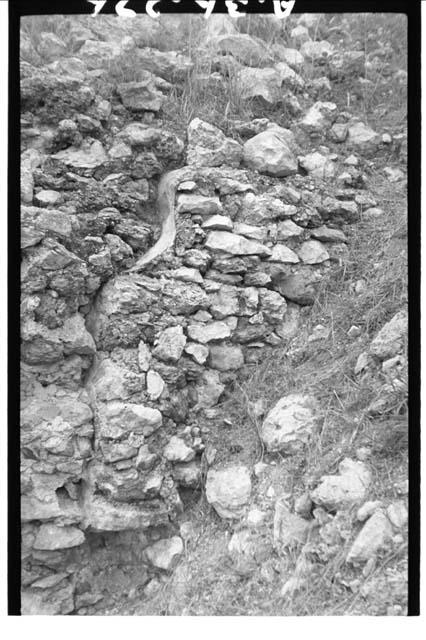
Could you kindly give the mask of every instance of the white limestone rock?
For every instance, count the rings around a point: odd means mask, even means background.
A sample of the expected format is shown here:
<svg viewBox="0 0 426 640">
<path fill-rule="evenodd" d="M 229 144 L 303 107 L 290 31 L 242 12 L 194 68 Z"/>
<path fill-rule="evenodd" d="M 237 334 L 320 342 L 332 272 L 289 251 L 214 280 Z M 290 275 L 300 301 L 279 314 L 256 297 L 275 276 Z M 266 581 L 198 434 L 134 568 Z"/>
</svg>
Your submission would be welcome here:
<svg viewBox="0 0 426 640">
<path fill-rule="evenodd" d="M 211 231 L 208 236 L 205 245 L 207 248 L 213 251 L 219 251 L 231 254 L 232 255 L 258 255 L 262 257 L 268 257 L 271 253 L 269 248 L 255 241 L 250 240 L 236 234 L 223 231 Z"/>
<path fill-rule="evenodd" d="M 326 41 L 313 41 L 309 40 L 309 41 L 304 42 L 300 50 L 300 52 L 306 59 L 310 59 L 315 62 L 319 60 L 325 60 L 329 58 L 334 51 L 333 45 Z"/>
<path fill-rule="evenodd" d="M 196 407 L 198 409 L 208 409 L 214 407 L 217 403 L 224 391 L 226 387 L 220 382 L 219 371 L 209 369 L 203 372 L 200 382 L 196 384 L 196 389 L 198 396 L 198 401 Z"/>
<path fill-rule="evenodd" d="M 160 540 L 144 550 L 147 558 L 152 565 L 157 568 L 166 571 L 171 571 L 176 565 L 184 550 L 183 540 L 178 536 L 173 536 L 172 538 Z"/>
<path fill-rule="evenodd" d="M 244 357 L 242 349 L 239 345 L 226 345 L 219 344 L 210 346 L 210 357 L 209 362 L 211 367 L 220 371 L 226 371 L 240 369 L 244 364 Z"/>
<path fill-rule="evenodd" d="M 141 404 L 125 403 L 118 401 L 112 401 L 100 405 L 98 410 L 99 432 L 100 437 L 111 439 L 121 439 L 123 436 L 132 432 L 140 435 L 149 436 L 161 427 L 162 423 L 162 413 L 157 409 L 145 406 Z"/>
<path fill-rule="evenodd" d="M 363 522 L 368 518 L 372 516 L 378 509 L 382 507 L 382 501 L 378 500 L 374 501 L 368 501 L 363 504 L 357 511 L 356 517 L 358 521 Z"/>
<path fill-rule="evenodd" d="M 203 284 L 203 278 L 200 273 L 198 269 L 182 266 L 172 272 L 173 277 L 184 282 L 192 282 L 198 284 Z"/>
<path fill-rule="evenodd" d="M 188 342 L 185 347 L 184 351 L 193 358 L 195 362 L 201 365 L 205 364 L 207 360 L 209 353 L 209 348 L 201 344 L 194 342 Z"/>
<path fill-rule="evenodd" d="M 33 545 L 36 550 L 51 551 L 79 546 L 85 541 L 85 535 L 79 528 L 72 526 L 59 526 L 50 523 L 42 524 L 38 531 Z"/>
<path fill-rule="evenodd" d="M 363 527 L 352 545 L 346 558 L 346 562 L 354 564 L 362 563 L 366 562 L 375 557 L 378 551 L 384 547 L 386 543 L 390 540 L 393 534 L 392 526 L 383 511 L 378 510 L 369 518 Z"/>
<path fill-rule="evenodd" d="M 293 251 L 284 245 L 280 244 L 276 244 L 272 249 L 272 253 L 268 260 L 271 262 L 294 264 L 298 263 L 300 261 L 298 255 Z"/>
<path fill-rule="evenodd" d="M 74 169 L 94 169 L 108 161 L 108 157 L 102 144 L 98 139 L 91 142 L 87 141 L 83 143 L 81 147 L 75 147 L 71 146 L 51 156 L 53 158 L 61 161 L 68 166 Z"/>
<path fill-rule="evenodd" d="M 408 316 L 406 310 L 402 309 L 387 323 L 382 328 L 370 344 L 369 353 L 383 360 L 393 357 L 402 351 L 404 343 L 408 338 Z"/>
<path fill-rule="evenodd" d="M 329 179 L 335 176 L 336 170 L 335 164 L 329 157 L 325 156 L 318 152 L 314 152 L 298 158 L 300 166 L 312 176 L 318 178 Z"/>
<path fill-rule="evenodd" d="M 148 371 L 150 364 L 152 358 L 150 350 L 146 343 L 141 339 L 138 346 L 138 364 L 141 371 L 146 372 Z"/>
<path fill-rule="evenodd" d="M 250 168 L 266 174 L 278 177 L 283 177 L 295 174 L 297 171 L 297 159 L 295 155 L 291 132 L 280 127 L 276 127 L 267 130 L 261 133 L 248 140 L 244 145 L 243 152 L 243 162 Z"/>
<path fill-rule="evenodd" d="M 396 529 L 401 529 L 407 524 L 408 520 L 408 513 L 407 509 L 405 505 L 401 500 L 397 502 L 393 503 L 388 506 L 386 512 L 388 518 L 392 524 Z"/>
<path fill-rule="evenodd" d="M 261 428 L 260 435 L 265 446 L 268 451 L 278 451 L 291 454 L 299 450 L 308 442 L 317 422 L 318 417 L 317 413 L 318 409 L 316 400 L 311 396 L 299 394 L 292 394 L 282 397 L 269 412 L 266 417 Z"/>
<path fill-rule="evenodd" d="M 350 122 L 348 128 L 348 137 L 347 142 L 348 146 L 354 147 L 361 152 L 376 149 L 380 141 L 380 136 L 376 132 L 361 121 L 357 121 L 355 122 Z"/>
<path fill-rule="evenodd" d="M 53 190 L 41 190 L 34 196 L 34 200 L 37 205 L 41 207 L 52 207 L 60 203 L 62 198 L 61 194 L 57 191 Z"/>
<path fill-rule="evenodd" d="M 264 194 L 256 195 L 252 193 L 248 193 L 244 197 L 241 204 L 241 209 L 238 217 L 241 222 L 252 225 L 263 225 L 279 219 L 291 217 L 297 213 L 297 207 L 292 204 L 286 204 L 280 199 L 272 194 Z"/>
<path fill-rule="evenodd" d="M 177 213 L 186 213 L 210 216 L 222 213 L 222 205 L 218 197 L 209 197 L 188 193 L 183 193 L 178 196 L 176 209 Z"/>
<path fill-rule="evenodd" d="M 163 452 L 164 457 L 171 462 L 189 462 L 195 458 L 195 451 L 190 447 L 188 447 L 182 439 L 176 436 L 172 436 L 168 443 Z"/>
<path fill-rule="evenodd" d="M 229 217 L 221 215 L 214 215 L 206 220 L 202 225 L 202 228 L 207 230 L 233 231 L 233 222 Z"/>
<path fill-rule="evenodd" d="M 195 117 L 188 126 L 188 135 L 187 164 L 199 167 L 214 167 L 225 165 L 236 167 L 240 164 L 242 153 L 242 149 L 238 142 L 230 138 L 226 138 L 223 132 L 216 127 Z"/>
<path fill-rule="evenodd" d="M 179 325 L 174 327 L 170 327 L 161 332 L 158 338 L 156 346 L 152 352 L 154 356 L 166 362 L 176 363 L 182 355 L 186 342 L 186 336 L 184 335 L 182 326 Z"/>
<path fill-rule="evenodd" d="M 253 98 L 262 98 L 268 105 L 273 105 L 279 102 L 282 98 L 282 90 L 281 88 L 282 80 L 280 72 L 275 68 L 260 68 L 244 67 L 238 70 L 237 80 L 242 99 L 247 100 Z"/>
<path fill-rule="evenodd" d="M 267 240 L 268 236 L 268 229 L 265 227 L 260 227 L 243 223 L 244 222 L 235 222 L 233 229 L 236 234 L 243 236 L 249 239 L 259 241 L 257 242 L 263 243 Z"/>
<path fill-rule="evenodd" d="M 305 61 L 303 56 L 297 49 L 291 48 L 286 47 L 278 44 L 272 46 L 274 52 L 278 55 L 279 58 L 292 68 L 298 71 L 303 67 Z"/>
<path fill-rule="evenodd" d="M 311 492 L 311 497 L 314 503 L 323 507 L 329 510 L 348 509 L 362 502 L 366 497 L 371 481 L 371 472 L 364 463 L 346 458 L 339 464 L 339 475 L 323 476 L 319 485 L 315 490 Z"/>
<path fill-rule="evenodd" d="M 155 401 L 159 399 L 164 390 L 165 386 L 164 380 L 162 378 L 157 372 L 153 370 L 149 370 L 147 374 L 147 380 L 146 378 L 147 386 L 147 392 L 151 400 Z"/>
<path fill-rule="evenodd" d="M 301 129 L 310 134 L 325 134 L 327 130 L 333 123 L 337 115 L 337 105 L 332 102 L 323 102 L 319 101 L 310 107 L 303 118 L 299 123 Z"/>
<path fill-rule="evenodd" d="M 277 240 L 280 241 L 286 240 L 290 238 L 297 238 L 301 237 L 304 233 L 304 229 L 295 223 L 291 220 L 285 220 L 278 223 L 277 228 Z"/>
<path fill-rule="evenodd" d="M 251 492 L 251 484 L 250 473 L 247 467 L 243 466 L 233 466 L 221 469 L 209 469 L 206 482 L 206 494 L 207 500 L 213 507 L 220 517 L 232 519 L 242 517 L 249 501 Z"/>
<path fill-rule="evenodd" d="M 317 240 L 308 240 L 301 245 L 297 252 L 300 259 L 306 264 L 319 264 L 331 259 L 329 254 L 322 243 Z"/>
<path fill-rule="evenodd" d="M 217 321 L 206 324 L 193 324 L 188 326 L 187 331 L 190 339 L 200 343 L 205 344 L 213 341 L 222 340 L 231 337 L 231 329 L 224 321 Z"/>
</svg>

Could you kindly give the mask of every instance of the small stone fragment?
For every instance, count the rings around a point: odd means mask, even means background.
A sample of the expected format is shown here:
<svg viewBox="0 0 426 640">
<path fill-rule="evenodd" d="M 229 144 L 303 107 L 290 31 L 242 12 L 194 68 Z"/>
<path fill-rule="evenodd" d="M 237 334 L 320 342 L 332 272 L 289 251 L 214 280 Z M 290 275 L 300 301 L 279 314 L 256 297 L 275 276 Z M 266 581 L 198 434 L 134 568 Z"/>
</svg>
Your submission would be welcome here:
<svg viewBox="0 0 426 640">
<path fill-rule="evenodd" d="M 195 458 L 195 453 L 193 449 L 187 446 L 184 441 L 180 438 L 176 436 L 172 436 L 168 444 L 165 448 L 163 452 L 164 457 L 171 462 L 188 462 Z"/>
<path fill-rule="evenodd" d="M 311 497 L 314 503 L 324 507 L 329 510 L 347 509 L 361 502 L 366 497 L 371 481 L 371 473 L 368 468 L 364 463 L 345 458 L 339 465 L 339 475 L 323 476 L 319 485 L 315 490 L 311 492 Z"/>
<path fill-rule="evenodd" d="M 157 345 L 153 351 L 153 355 L 166 362 L 177 362 L 181 356 L 186 342 L 186 338 L 183 333 L 183 328 L 179 325 L 174 327 L 170 327 L 161 332 L 158 339 Z"/>
<path fill-rule="evenodd" d="M 206 492 L 207 500 L 214 508 L 220 517 L 225 518 L 238 518 L 242 516 L 251 494 L 251 483 L 249 470 L 243 466 L 235 466 L 217 470 L 211 469 L 207 473 Z"/>
<path fill-rule="evenodd" d="M 373 515 L 374 512 L 382 506 L 382 501 L 378 500 L 376 501 L 368 501 L 359 508 L 357 512 L 357 520 L 363 522 L 368 518 Z"/>
<path fill-rule="evenodd" d="M 401 502 L 396 502 L 389 505 L 386 511 L 388 518 L 394 527 L 398 529 L 402 528 L 407 524 L 408 520 L 408 513 L 406 507 L 404 503 L 400 501 Z"/>
<path fill-rule="evenodd" d="M 160 540 L 144 550 L 148 559 L 154 567 L 168 571 L 172 570 L 176 565 L 184 550 L 183 542 L 181 538 L 177 536 L 172 537 L 172 538 Z"/>
<path fill-rule="evenodd" d="M 375 557 L 377 552 L 384 546 L 386 542 L 392 538 L 393 533 L 391 524 L 383 511 L 378 510 L 369 518 L 355 540 L 347 556 L 346 562 L 354 564 L 366 562 Z"/>
<path fill-rule="evenodd" d="M 150 399 L 154 401 L 158 399 L 161 395 L 165 387 L 164 381 L 160 375 L 154 370 L 149 370 L 147 374 L 147 392 L 150 397 Z"/>
<path fill-rule="evenodd" d="M 299 394 L 290 394 L 280 399 L 267 415 L 260 432 L 261 437 L 268 451 L 279 451 L 289 453 L 293 453 L 305 445 L 308 441 L 311 435 L 317 420 L 317 404 L 314 398 L 310 396 Z"/>
<path fill-rule="evenodd" d="M 244 364 L 244 356 L 241 347 L 237 345 L 233 346 L 229 345 L 212 344 L 210 348 L 210 365 L 213 369 L 217 369 L 223 371 L 235 370 L 241 368 Z"/>
</svg>

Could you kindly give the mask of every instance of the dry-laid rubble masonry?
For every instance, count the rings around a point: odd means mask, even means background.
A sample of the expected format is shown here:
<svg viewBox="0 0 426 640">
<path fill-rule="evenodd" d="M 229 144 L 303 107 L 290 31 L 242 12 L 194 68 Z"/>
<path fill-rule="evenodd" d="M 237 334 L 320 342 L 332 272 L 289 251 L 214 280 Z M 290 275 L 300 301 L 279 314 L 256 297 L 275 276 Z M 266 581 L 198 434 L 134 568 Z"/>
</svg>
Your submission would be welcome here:
<svg viewBox="0 0 426 640">
<path fill-rule="evenodd" d="M 146 65 L 142 81 L 119 83 L 116 93 L 93 89 L 96 71 L 102 68 L 104 55 L 117 55 L 113 44 L 92 41 L 76 30 L 73 37 L 83 45 L 78 58 L 55 54 L 56 61 L 38 68 L 22 61 L 22 329 L 22 587 L 22 613 L 67 614 L 90 607 L 101 599 L 110 550 L 117 565 L 132 567 L 131 579 L 144 585 L 150 571 L 171 569 L 182 550 L 182 540 L 174 535 L 173 521 L 183 508 L 181 490 L 200 486 L 204 447 L 203 414 L 218 403 L 239 370 L 266 346 L 279 346 L 296 332 L 299 307 L 312 304 L 318 283 L 347 250 L 342 224 L 356 221 L 362 205 L 357 203 L 357 191 L 343 182 L 315 189 L 315 177 L 330 177 L 336 174 L 336 159 L 328 150 L 303 156 L 292 131 L 267 121 L 247 125 L 246 143 L 240 144 L 212 125 L 195 118 L 189 125 L 187 144 L 162 124 L 158 115 L 171 82 L 191 65 L 185 57 L 138 49 Z M 281 412 L 293 415 L 294 407 L 279 407 L 264 428 L 267 446 L 274 450 L 296 446 L 300 426 L 306 441 L 314 421 L 315 402 L 310 397 L 298 397 L 299 411 L 289 426 Z M 161 229 L 153 231 L 157 214 L 175 223 L 166 250 L 136 271 L 131 269 L 157 240 Z M 318 102 L 300 122 L 301 129 L 316 132 L 336 121 L 336 105 Z M 157 192 L 159 178 L 175 167 L 186 167 L 184 176 L 165 200 Z M 236 516 L 220 494 L 220 469 L 206 486 L 213 504 L 224 517 Z M 239 513 L 250 491 L 250 476 L 241 468 L 241 491 L 232 498 Z M 341 124 L 346 136 L 370 138 L 363 127 Z M 358 178 L 353 167 L 346 181 Z M 334 124 L 334 136 L 343 134 Z"/>
</svg>

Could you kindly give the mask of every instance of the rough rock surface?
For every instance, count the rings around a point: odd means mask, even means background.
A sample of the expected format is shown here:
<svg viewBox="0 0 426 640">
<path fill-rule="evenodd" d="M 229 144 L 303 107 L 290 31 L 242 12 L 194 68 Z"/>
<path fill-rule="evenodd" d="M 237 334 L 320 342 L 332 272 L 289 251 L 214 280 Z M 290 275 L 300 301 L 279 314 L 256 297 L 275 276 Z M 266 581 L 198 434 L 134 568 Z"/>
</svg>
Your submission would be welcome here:
<svg viewBox="0 0 426 640">
<path fill-rule="evenodd" d="M 260 172 L 279 177 L 284 177 L 296 173 L 297 169 L 297 161 L 291 145 L 291 134 L 280 128 L 276 128 L 260 133 L 249 140 L 244 144 L 243 156 L 244 162 L 247 166 Z"/>
<path fill-rule="evenodd" d="M 339 465 L 339 475 L 331 475 L 323 477 L 319 485 L 311 494 L 312 501 L 330 510 L 347 509 L 361 502 L 367 494 L 369 486 L 371 482 L 371 473 L 368 468 L 364 463 L 345 458 Z"/>
<path fill-rule="evenodd" d="M 279 451 L 287 453 L 292 453 L 298 450 L 307 443 L 313 431 L 318 418 L 317 413 L 317 404 L 314 398 L 300 394 L 291 394 L 280 399 L 267 415 L 261 427 L 261 437 L 268 451 Z"/>
<path fill-rule="evenodd" d="M 206 487 L 206 496 L 208 501 L 214 508 L 220 517 L 225 518 L 240 518 L 244 513 L 250 498 L 251 488 L 251 482 L 249 470 L 243 466 L 237 466 L 217 470 L 210 469 L 207 476 Z"/>
<path fill-rule="evenodd" d="M 378 358 L 382 360 L 393 357 L 402 350 L 403 342 L 406 338 L 408 329 L 408 319 L 406 310 L 401 310 L 387 323 L 385 324 L 370 344 L 370 353 Z"/>
<path fill-rule="evenodd" d="M 355 563 L 366 562 L 372 558 L 374 558 L 376 554 L 392 536 L 393 532 L 391 524 L 383 511 L 378 510 L 369 518 L 358 535 L 350 549 L 347 556 L 346 561 L 355 564 Z"/>
<path fill-rule="evenodd" d="M 188 129 L 188 138 L 187 161 L 188 165 L 215 167 L 224 164 L 237 168 L 240 163 L 242 152 L 241 146 L 235 141 L 226 137 L 218 128 L 211 125 L 196 118 L 191 123 Z"/>
<path fill-rule="evenodd" d="M 145 552 L 148 559 L 152 564 L 153 566 L 166 571 L 170 571 L 174 566 L 183 552 L 184 549 L 182 540 L 179 536 L 175 536 L 169 539 L 164 539 L 159 541 L 151 546 L 146 548 Z"/>
</svg>

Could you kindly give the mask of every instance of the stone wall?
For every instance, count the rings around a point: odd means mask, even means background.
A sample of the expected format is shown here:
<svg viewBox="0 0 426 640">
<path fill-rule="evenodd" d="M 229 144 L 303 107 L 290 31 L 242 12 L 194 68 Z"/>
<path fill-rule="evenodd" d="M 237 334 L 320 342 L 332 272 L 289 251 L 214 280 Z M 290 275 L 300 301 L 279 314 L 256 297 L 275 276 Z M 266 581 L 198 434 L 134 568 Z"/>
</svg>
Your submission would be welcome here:
<svg viewBox="0 0 426 640">
<path fill-rule="evenodd" d="M 340 226 L 357 221 L 361 209 L 375 204 L 351 186 L 362 187 L 362 175 L 353 168 L 336 183 L 337 159 L 326 146 L 304 157 L 293 132 L 264 119 L 240 124 L 238 141 L 199 119 L 192 120 L 184 142 L 162 121 L 161 106 L 175 73 L 189 64 L 184 58 L 145 52 L 146 66 L 142 80 L 109 87 L 107 76 L 97 73 L 101 48 L 82 35 L 86 54 L 80 58 L 57 54 L 57 61 L 36 69 L 24 61 L 22 68 L 22 419 L 22 459 L 23 613 L 84 613 L 101 598 L 106 585 L 143 585 L 155 569 L 169 569 L 180 544 L 172 537 L 172 553 L 164 559 L 157 543 L 175 534 L 173 522 L 183 509 L 181 490 L 202 487 L 205 458 L 206 432 L 203 418 L 226 394 L 236 376 L 266 348 L 283 346 L 297 331 L 300 308 L 313 303 L 318 284 L 347 253 L 346 238 Z M 160 234 L 156 205 L 158 178 L 168 170 L 185 165 L 192 176 L 178 184 L 175 202 L 177 231 L 173 247 L 137 274 L 128 271 Z M 300 122 L 300 136 L 335 126 L 338 115 L 329 103 L 317 103 L 316 110 Z M 133 571 L 117 574 L 124 565 Z"/>
</svg>

